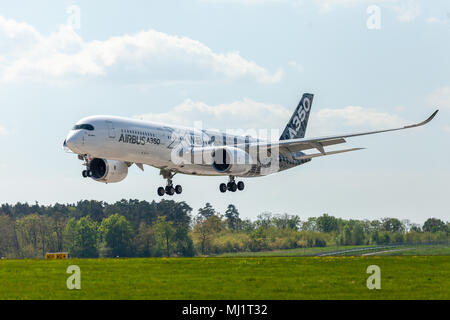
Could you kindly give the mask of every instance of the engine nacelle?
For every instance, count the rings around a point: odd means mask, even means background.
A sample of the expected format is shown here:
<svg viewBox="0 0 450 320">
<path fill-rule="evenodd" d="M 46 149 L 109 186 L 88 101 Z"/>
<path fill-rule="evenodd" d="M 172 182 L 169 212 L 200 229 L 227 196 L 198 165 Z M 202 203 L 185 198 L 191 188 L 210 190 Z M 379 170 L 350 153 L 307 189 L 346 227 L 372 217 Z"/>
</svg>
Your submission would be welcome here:
<svg viewBox="0 0 450 320">
<path fill-rule="evenodd" d="M 217 171 L 221 173 L 238 174 L 244 174 L 251 170 L 252 164 L 252 159 L 250 155 L 242 149 L 231 147 L 218 147 L 211 153 L 212 159 L 212 167 Z"/>
<path fill-rule="evenodd" d="M 108 183 L 115 183 L 119 182 L 123 180 L 127 177 L 128 171 L 128 165 L 121 161 L 101 159 L 99 158 L 95 158 L 90 161 L 89 167 L 92 173 L 92 179 L 99 182 Z"/>
</svg>

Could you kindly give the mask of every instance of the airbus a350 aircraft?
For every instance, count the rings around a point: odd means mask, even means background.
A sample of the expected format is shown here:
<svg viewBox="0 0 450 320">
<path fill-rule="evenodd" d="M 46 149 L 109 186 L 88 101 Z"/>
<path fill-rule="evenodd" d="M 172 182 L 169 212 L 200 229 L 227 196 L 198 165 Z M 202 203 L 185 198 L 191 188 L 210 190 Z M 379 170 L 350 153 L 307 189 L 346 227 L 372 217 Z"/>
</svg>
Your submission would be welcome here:
<svg viewBox="0 0 450 320">
<path fill-rule="evenodd" d="M 221 183 L 219 187 L 220 192 L 243 190 L 245 185 L 242 181 L 236 182 L 234 177 L 258 177 L 289 169 L 308 162 L 313 158 L 363 149 L 355 148 L 331 151 L 326 151 L 324 147 L 345 143 L 345 138 L 406 129 L 421 126 L 431 121 L 438 112 L 438 109 L 425 121 L 399 128 L 316 138 L 304 139 L 313 99 L 313 94 L 304 94 L 279 140 L 270 141 L 244 136 L 233 135 L 222 132 L 162 124 L 151 122 L 112 116 L 91 116 L 78 121 L 64 141 L 64 147 L 77 154 L 79 159 L 84 161 L 86 168 L 81 175 L 105 183 L 121 182 L 127 176 L 129 167 L 134 163 L 143 171 L 143 163 L 160 169 L 160 173 L 167 181 L 166 187 L 158 187 L 158 196 L 179 194 L 183 191 L 180 185 L 174 186 L 172 180 L 174 175 L 178 173 L 207 176 L 229 176 L 228 184 Z M 317 150 L 307 154 L 305 150 Z"/>
</svg>

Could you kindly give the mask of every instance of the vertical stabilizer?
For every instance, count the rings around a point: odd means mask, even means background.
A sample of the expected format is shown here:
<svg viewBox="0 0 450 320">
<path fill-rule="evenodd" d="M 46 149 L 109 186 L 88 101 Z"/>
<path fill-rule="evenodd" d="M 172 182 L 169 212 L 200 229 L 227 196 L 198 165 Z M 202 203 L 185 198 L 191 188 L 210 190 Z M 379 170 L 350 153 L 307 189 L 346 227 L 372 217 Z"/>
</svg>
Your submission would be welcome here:
<svg viewBox="0 0 450 320">
<path fill-rule="evenodd" d="M 304 138 L 310 113 L 314 95 L 313 94 L 305 93 L 302 97 L 297 107 L 290 120 L 286 126 L 279 140 L 284 140 L 300 138 Z"/>
</svg>

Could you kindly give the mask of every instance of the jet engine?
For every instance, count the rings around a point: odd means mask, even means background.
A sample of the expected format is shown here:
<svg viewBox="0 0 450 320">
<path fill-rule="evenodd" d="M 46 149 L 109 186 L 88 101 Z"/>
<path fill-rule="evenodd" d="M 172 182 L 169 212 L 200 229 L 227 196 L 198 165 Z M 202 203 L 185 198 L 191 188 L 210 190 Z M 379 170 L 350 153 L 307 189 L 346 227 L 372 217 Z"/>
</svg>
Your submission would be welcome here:
<svg viewBox="0 0 450 320">
<path fill-rule="evenodd" d="M 91 178 L 98 182 L 109 183 L 115 183 L 119 182 L 123 180 L 127 177 L 128 171 L 128 166 L 125 162 L 113 160 L 109 160 L 97 158 L 95 158 L 89 162 L 89 168 L 91 172 Z"/>
<path fill-rule="evenodd" d="M 221 173 L 228 173 L 232 175 L 240 174 L 244 174 L 251 170 L 252 164 L 252 160 L 249 154 L 243 150 L 238 148 L 230 147 L 219 147 L 214 150 L 211 155 L 212 157 L 212 167 L 217 171 Z"/>
</svg>

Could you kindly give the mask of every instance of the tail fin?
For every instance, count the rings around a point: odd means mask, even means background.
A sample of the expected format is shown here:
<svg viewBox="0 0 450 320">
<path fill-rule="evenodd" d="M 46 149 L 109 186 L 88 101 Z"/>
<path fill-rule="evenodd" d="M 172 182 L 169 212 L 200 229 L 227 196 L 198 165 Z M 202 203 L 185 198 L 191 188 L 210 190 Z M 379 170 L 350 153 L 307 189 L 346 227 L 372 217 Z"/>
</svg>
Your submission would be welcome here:
<svg viewBox="0 0 450 320">
<path fill-rule="evenodd" d="M 295 111 L 283 132 L 279 140 L 285 140 L 298 138 L 302 138 L 305 136 L 307 125 L 312 104 L 314 95 L 313 94 L 305 93 L 299 103 Z"/>
</svg>

